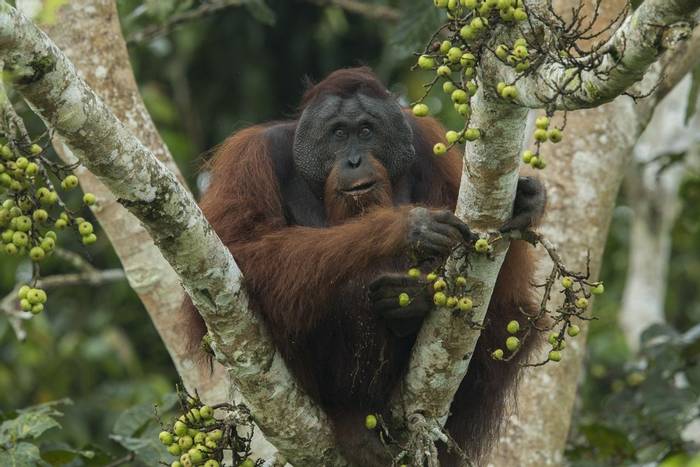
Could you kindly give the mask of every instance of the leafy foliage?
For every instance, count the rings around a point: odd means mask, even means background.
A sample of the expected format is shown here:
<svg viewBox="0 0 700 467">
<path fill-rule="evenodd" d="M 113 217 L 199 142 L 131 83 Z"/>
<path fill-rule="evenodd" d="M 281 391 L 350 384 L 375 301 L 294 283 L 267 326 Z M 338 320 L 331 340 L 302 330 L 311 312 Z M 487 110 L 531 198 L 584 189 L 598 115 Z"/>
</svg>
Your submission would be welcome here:
<svg viewBox="0 0 700 467">
<path fill-rule="evenodd" d="M 127 450 L 134 453 L 138 459 L 148 465 L 156 465 L 161 460 L 167 457 L 167 452 L 164 446 L 158 440 L 158 434 L 161 428 L 156 422 L 153 404 L 146 403 L 133 406 L 121 413 L 115 423 L 110 439 L 117 442 Z M 158 406 L 159 410 L 168 411 L 177 403 L 177 397 L 173 392 L 165 395 Z"/>
<path fill-rule="evenodd" d="M 4 465 L 12 467 L 29 467 L 46 465 L 42 460 L 40 456 L 38 447 L 30 443 L 21 442 L 8 448 L 8 449 L 0 451 L 0 462 Z"/>
<path fill-rule="evenodd" d="M 41 457 L 39 448 L 31 443 L 47 431 L 61 426 L 56 419 L 63 415 L 56 407 L 60 405 L 71 404 L 70 400 L 65 399 L 55 402 L 42 404 L 19 410 L 14 415 L 2 414 L 3 421 L 0 425 L 0 465 L 16 467 L 46 465 Z"/>
<path fill-rule="evenodd" d="M 402 0 L 400 8 L 403 13 L 401 19 L 392 29 L 389 35 L 392 52 L 397 55 L 397 58 L 408 58 L 423 47 L 426 38 L 430 37 L 443 21 L 443 16 L 440 11 L 429 1 Z"/>
<path fill-rule="evenodd" d="M 5 445 L 13 443 L 19 440 L 36 439 L 46 431 L 60 426 L 56 418 L 62 416 L 62 412 L 57 410 L 56 406 L 60 405 L 71 404 L 71 400 L 66 399 L 58 401 L 42 404 L 18 410 L 15 418 L 3 417 L 6 418 L 0 425 L 0 444 Z"/>
<path fill-rule="evenodd" d="M 670 326 L 658 324 L 648 328 L 642 336 L 642 350 L 639 358 L 617 369 L 607 372 L 599 383 L 607 384 L 610 394 L 594 412 L 583 414 L 576 438 L 568 454 L 574 466 L 603 465 L 616 465 L 657 464 L 669 456 L 697 452 L 698 447 L 684 437 L 683 432 L 689 423 L 700 416 L 700 358 L 700 325 L 684 333 L 679 333 Z"/>
</svg>

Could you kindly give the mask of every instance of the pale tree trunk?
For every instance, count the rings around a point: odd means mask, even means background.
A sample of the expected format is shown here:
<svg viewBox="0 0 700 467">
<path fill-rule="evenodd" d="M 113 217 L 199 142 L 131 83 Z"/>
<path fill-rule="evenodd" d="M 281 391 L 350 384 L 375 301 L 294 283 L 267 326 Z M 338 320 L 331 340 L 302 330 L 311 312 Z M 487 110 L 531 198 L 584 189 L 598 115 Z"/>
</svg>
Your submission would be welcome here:
<svg viewBox="0 0 700 467">
<path fill-rule="evenodd" d="M 612 100 L 642 78 L 647 70 L 673 41 L 669 37 L 685 38 L 692 29 L 684 20 L 696 12 L 700 4 L 692 0 L 646 0 L 611 35 L 600 52 L 603 58 L 599 63 L 589 55 L 596 67 L 581 72 L 577 78 L 583 85 L 570 89 L 571 75 L 567 66 L 556 60 L 545 59 L 534 73 L 516 78 L 514 69 L 506 66 L 492 54 L 484 54 L 480 60 L 480 86 L 474 105 L 473 124 L 485 130 L 482 139 L 467 145 L 460 195 L 456 213 L 466 223 L 480 230 L 497 230 L 510 213 L 517 180 L 517 163 L 525 128 L 526 108 L 575 109 L 595 107 Z M 452 399 L 465 374 L 480 332 L 463 317 L 438 307 L 426 318 L 413 349 L 408 372 L 392 401 L 392 413 L 415 422 L 408 430 L 419 437 L 434 437 L 446 420 Z M 584 205 L 588 199 L 594 209 L 596 198 L 613 195 L 605 209 L 611 210 L 619 184 L 619 173 L 609 169 L 603 176 L 589 170 L 602 162 L 608 162 L 610 152 L 575 174 L 553 167 L 546 172 L 554 174 L 551 181 L 585 190 L 578 203 Z M 473 283 L 475 309 L 471 318 L 478 323 L 483 321 L 499 269 L 508 246 L 505 241 L 490 264 L 478 257 L 467 275 Z M 518 96 L 509 104 L 495 96 L 496 82 L 514 82 Z M 580 241 L 587 241 L 598 232 L 606 233 L 609 219 L 604 210 L 598 218 L 600 229 L 590 228 L 586 235 L 579 235 Z M 551 18 L 546 2 L 533 1 L 528 5 L 540 18 Z M 495 44 L 512 40 L 511 31 L 504 29 L 492 39 Z M 451 257 L 447 264 L 447 274 L 465 273 Z M 586 270 L 579 259 L 571 258 L 570 270 Z M 544 227 L 543 232 L 552 234 L 549 240 L 564 246 L 560 236 Z M 434 465 L 434 450 L 424 456 L 429 466 Z M 579 144 L 591 135 L 569 136 Z M 623 131 L 629 133 L 628 120 L 620 123 Z M 605 131 L 604 127 L 591 128 L 591 134 Z M 602 15 L 601 19 L 610 23 L 614 15 Z M 605 176 L 611 174 L 615 177 L 606 185 Z M 582 174 L 591 174 L 592 178 L 583 178 Z M 600 184 L 590 183 L 600 177 Z M 619 12 L 625 4 L 618 2 Z M 624 164 L 623 157 L 615 163 Z M 555 194 L 551 203 L 556 206 Z M 593 270 L 597 274 L 597 261 Z"/>
<path fill-rule="evenodd" d="M 634 352 L 638 351 L 641 332 L 652 324 L 665 322 L 664 316 L 668 269 L 671 255 L 672 230 L 681 208 L 679 187 L 686 170 L 682 160 L 659 172 L 668 161 L 663 156 L 686 153 L 696 137 L 695 120 L 685 124 L 689 87 L 691 81 L 689 75 L 660 103 L 647 127 L 634 148 L 634 161 L 631 165 L 623 185 L 632 213 L 629 247 L 629 262 L 620 317 L 620 323 L 629 348 Z"/>
<path fill-rule="evenodd" d="M 120 259 L 130 284 L 143 303 L 168 350 L 181 377 L 190 390 L 197 388 L 206 400 L 219 401 L 227 398 L 226 389 L 219 364 L 211 377 L 208 365 L 196 361 L 182 336 L 187 334 L 188 319 L 179 312 L 184 294 L 177 275 L 154 244 L 150 236 L 137 219 L 117 202 L 113 194 L 89 171 L 81 166 L 76 172 L 84 190 L 95 194 L 98 201 L 92 210 Z M 120 26 L 115 2 L 111 0 L 86 0 L 79 2 L 66 2 L 58 9 L 55 23 L 43 25 L 46 31 L 74 64 L 79 74 L 104 101 L 121 121 L 175 174 L 180 177 L 179 171 L 155 127 L 144 105 L 134 78 Z M 31 15 L 39 12 L 45 3 L 32 0 L 18 0 L 18 7 Z M 68 149 L 56 140 L 56 149 L 68 158 L 73 158 Z"/>
<path fill-rule="evenodd" d="M 587 251 L 591 251 L 592 279 L 597 277 L 609 224 L 617 193 L 639 125 L 635 118 L 615 118 L 623 115 L 630 116 L 635 114 L 633 103 L 628 98 L 621 98 L 599 108 L 569 114 L 565 141 L 548 153 L 548 168 L 541 174 L 548 187 L 548 205 L 541 231 L 548 240 L 558 246 L 565 264 L 573 270 L 586 271 Z M 567 435 L 585 348 L 585 325 L 580 337 L 570 340 L 560 363 L 525 370 L 516 397 L 517 410 L 507 419 L 504 432 L 495 448 L 489 464 L 498 467 L 509 465 L 532 467 L 561 465 L 563 450 Z M 560 305 L 558 293 L 552 307 Z M 549 269 L 549 262 L 543 257 L 543 261 Z"/>
<path fill-rule="evenodd" d="M 129 283 L 144 305 L 174 363 L 180 377 L 189 391 L 197 391 L 204 401 L 212 404 L 240 397 L 236 391 L 228 386 L 223 366 L 216 362 L 211 365 L 191 348 L 186 338 L 192 318 L 181 310 L 184 295 L 179 278 L 137 218 L 121 205 L 107 187 L 94 175 L 83 167 L 79 167 L 76 171 L 83 189 L 96 195 L 98 202 L 92 209 L 103 230 L 107 235 L 124 268 Z M 124 124 L 184 183 L 177 167 L 145 107 L 132 71 L 127 49 L 120 25 L 115 0 L 85 0 L 78 3 L 68 2 L 57 9 L 55 22 L 43 25 L 44 29 L 76 67 L 76 71 Z M 276 450 L 264 439 L 260 430 L 256 430 L 252 448 L 259 456 L 268 457 Z M 31 17 L 47 4 L 46 0 L 18 0 L 18 7 Z M 67 160 L 75 160 L 69 149 L 57 138 L 54 143 L 58 152 Z"/>
<path fill-rule="evenodd" d="M 636 104 L 631 98 L 624 96 L 597 108 L 569 113 L 563 143 L 546 148 L 547 167 L 541 176 L 548 188 L 548 205 L 541 231 L 548 240 L 558 246 L 565 263 L 573 270 L 585 271 L 589 252 L 592 279 L 597 279 L 616 197 L 627 168 L 632 160 L 633 148 L 648 122 L 659 99 L 677 83 L 698 60 L 697 47 L 700 37 L 696 29 L 691 40 L 665 58 L 666 78 L 654 94 Z M 570 341 L 560 363 L 526 370 L 516 394 L 513 411 L 506 421 L 504 432 L 492 452 L 488 464 L 497 467 L 516 465 L 524 467 L 558 466 L 564 464 L 563 454 L 570 426 L 579 380 L 582 373 L 587 326 L 583 325 L 581 335 Z M 624 1 L 604 2 L 603 24 L 622 8 Z M 644 80 L 643 89 L 650 89 L 661 77 L 661 67 L 655 65 Z M 548 257 L 541 251 L 544 271 L 549 271 Z M 568 6 L 569 2 L 561 2 L 559 6 Z M 558 297 L 551 307 L 560 303 Z"/>
<path fill-rule="evenodd" d="M 78 75 L 64 54 L 26 18 L 4 2 L 0 2 L 0 53 L 20 92 L 32 107 L 57 134 L 63 144 L 136 216 L 131 222 L 143 224 L 168 263 L 173 267 L 207 324 L 217 358 L 227 369 L 226 388 L 241 387 L 255 419 L 285 457 L 301 465 L 316 461 L 341 466 L 346 462 L 338 455 L 326 416 L 298 386 L 273 346 L 261 321 L 250 309 L 238 266 L 206 220 L 189 193 L 178 181 L 173 171 L 169 169 L 119 121 Z M 148 238 L 142 235 L 127 238 L 133 244 Z M 116 13 L 113 9 L 114 30 L 120 40 Z M 89 14 L 97 12 L 97 3 L 94 8 L 79 7 Z M 138 100 L 135 85 L 131 87 L 132 99 Z M 98 63 L 86 65 L 99 71 Z M 181 329 L 180 340 L 188 331 Z M 110 70 L 104 65 L 101 74 Z M 125 70 L 132 80 L 131 69 Z M 156 148 L 163 151 L 162 142 Z"/>
</svg>

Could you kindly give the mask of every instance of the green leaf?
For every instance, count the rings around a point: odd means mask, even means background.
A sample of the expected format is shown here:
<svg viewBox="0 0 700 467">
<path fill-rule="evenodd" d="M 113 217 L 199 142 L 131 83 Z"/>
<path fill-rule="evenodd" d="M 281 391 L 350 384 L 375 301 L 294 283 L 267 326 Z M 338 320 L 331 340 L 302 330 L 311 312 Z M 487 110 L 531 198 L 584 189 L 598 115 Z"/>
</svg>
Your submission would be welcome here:
<svg viewBox="0 0 700 467">
<path fill-rule="evenodd" d="M 155 422 L 154 405 L 150 403 L 135 406 L 124 412 L 116 421 L 114 429 L 115 434 L 109 437 L 120 444 L 129 451 L 134 452 L 139 460 L 148 465 L 158 465 L 161 460 L 169 457 L 165 446 L 160 442 L 158 437 L 161 427 Z M 164 396 L 157 408 L 160 413 L 170 410 L 178 401 L 177 395 L 172 392 Z"/>
<path fill-rule="evenodd" d="M 606 458 L 621 454 L 628 456 L 632 455 L 635 449 L 632 443 L 630 442 L 625 433 L 600 424 L 593 424 L 580 427 L 590 444 L 599 451 L 602 456 Z"/>
<path fill-rule="evenodd" d="M 102 447 L 94 445 L 85 445 L 79 453 L 82 457 L 80 466 L 85 467 L 102 467 L 114 461 L 115 459 L 113 455 L 106 452 Z"/>
<path fill-rule="evenodd" d="M 72 403 L 67 399 L 34 406 L 24 409 L 18 411 L 18 416 L 13 419 L 4 421 L 0 426 L 0 444 L 5 444 L 28 438 L 36 439 L 46 431 L 53 428 L 60 427 L 60 424 L 54 419 L 63 415 L 62 412 L 55 409 L 56 405 Z"/>
<path fill-rule="evenodd" d="M 686 388 L 677 388 L 670 382 L 664 386 L 660 384 L 654 386 L 649 389 L 645 388 L 643 395 L 645 402 L 643 410 L 645 416 L 649 419 L 650 423 L 655 429 L 664 434 L 666 438 L 676 439 L 680 438 L 680 432 L 683 426 L 690 422 L 695 414 L 697 403 L 697 397 L 692 391 Z"/>
<path fill-rule="evenodd" d="M 677 340 L 679 336 L 677 331 L 667 324 L 657 323 L 659 324 L 654 324 L 646 328 L 642 333 L 640 340 L 643 348 L 653 345 L 665 344 Z"/>
<path fill-rule="evenodd" d="M 113 430 L 114 435 L 126 437 L 132 437 L 136 436 L 146 427 L 148 423 L 155 420 L 154 404 L 150 403 L 145 403 L 134 406 L 122 412 L 116 421 Z M 177 401 L 177 394 L 171 393 L 164 396 L 160 404 L 158 404 L 158 411 L 163 412 L 170 410 Z"/>
<path fill-rule="evenodd" d="M 123 411 L 116 420 L 113 430 L 114 434 L 119 436 L 130 437 L 135 435 L 147 424 L 154 418 L 153 404 L 140 404 Z"/>
<path fill-rule="evenodd" d="M 42 446 L 41 458 L 45 461 L 52 465 L 62 465 L 67 464 L 77 458 L 80 457 L 88 459 L 93 459 L 95 456 L 95 452 L 88 450 L 82 451 L 69 448 L 68 447 L 59 449 L 46 449 Z"/>
<path fill-rule="evenodd" d="M 158 410 L 161 412 L 165 412 L 171 410 L 175 406 L 179 399 L 176 393 L 172 392 L 164 395 L 161 401 L 158 405 Z"/>
<path fill-rule="evenodd" d="M 698 65 L 691 71 L 691 87 L 689 91 L 687 108 L 686 110 L 685 121 L 686 125 L 696 112 L 698 101 L 698 97 L 700 97 L 700 65 Z"/>
<path fill-rule="evenodd" d="M 0 440 L 7 439 L 24 439 L 31 438 L 35 439 L 51 428 L 60 427 L 60 424 L 49 415 L 40 413 L 28 413 L 20 416 L 13 420 L 7 421 L 0 425 Z"/>
<path fill-rule="evenodd" d="M 114 435 L 110 435 L 110 438 L 120 444 L 129 451 L 134 452 L 139 459 L 147 465 L 158 465 L 162 459 L 166 459 L 170 456 L 167 451 L 165 446 L 159 441 L 158 436 L 160 428 L 154 426 L 144 431 L 140 437 L 134 437 Z"/>
<path fill-rule="evenodd" d="M 396 59 L 401 59 L 406 58 L 412 54 L 423 50 L 428 41 L 439 27 L 445 18 L 443 12 L 435 8 L 433 2 L 427 1 L 404 0 L 399 8 L 403 13 L 398 23 L 393 27 L 389 33 L 391 47 Z"/>
<path fill-rule="evenodd" d="M 38 447 L 29 443 L 22 442 L 14 446 L 13 446 L 6 450 L 0 450 L 0 465 L 4 467 L 28 467 L 47 466 L 47 464 L 41 459 Z"/>
<path fill-rule="evenodd" d="M 265 0 L 246 0 L 245 5 L 251 15 L 258 21 L 266 25 L 270 26 L 274 25 L 276 21 L 276 17 L 274 12 L 265 2 Z"/>
</svg>

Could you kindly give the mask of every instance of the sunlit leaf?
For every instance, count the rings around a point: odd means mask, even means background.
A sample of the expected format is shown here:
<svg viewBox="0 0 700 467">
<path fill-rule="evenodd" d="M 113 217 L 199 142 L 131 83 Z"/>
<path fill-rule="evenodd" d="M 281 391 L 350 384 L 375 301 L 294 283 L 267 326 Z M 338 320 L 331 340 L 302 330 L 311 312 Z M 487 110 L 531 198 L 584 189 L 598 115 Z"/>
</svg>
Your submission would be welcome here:
<svg viewBox="0 0 700 467">
<path fill-rule="evenodd" d="M 7 467 L 41 467 L 49 465 L 41 459 L 38 447 L 32 444 L 23 442 L 4 450 L 0 450 L 0 466 Z"/>
<path fill-rule="evenodd" d="M 67 404 L 71 402 L 65 398 L 64 400 L 33 406 L 19 411 L 16 418 L 4 421 L 0 426 L 0 445 L 18 440 L 29 439 L 35 439 L 42 435 L 45 431 L 61 426 L 54 418 L 64 415 L 59 411 L 55 409 L 56 405 Z"/>
<path fill-rule="evenodd" d="M 127 450 L 135 453 L 139 460 L 143 461 L 147 465 L 157 465 L 160 461 L 168 458 L 169 456 L 165 447 L 158 439 L 158 434 L 161 427 L 154 426 L 141 433 L 139 437 L 134 437 L 114 435 L 110 435 L 110 438 L 123 446 Z"/>
<path fill-rule="evenodd" d="M 57 17 L 57 13 L 60 7 L 68 3 L 68 0 L 44 0 L 43 5 L 39 13 L 36 18 L 36 21 L 40 24 L 49 25 L 55 23 Z"/>
<path fill-rule="evenodd" d="M 698 65 L 691 71 L 691 87 L 689 91 L 688 97 L 688 101 L 685 118 L 686 125 L 695 114 L 697 109 L 698 99 L 700 96 L 700 65 Z"/>
</svg>

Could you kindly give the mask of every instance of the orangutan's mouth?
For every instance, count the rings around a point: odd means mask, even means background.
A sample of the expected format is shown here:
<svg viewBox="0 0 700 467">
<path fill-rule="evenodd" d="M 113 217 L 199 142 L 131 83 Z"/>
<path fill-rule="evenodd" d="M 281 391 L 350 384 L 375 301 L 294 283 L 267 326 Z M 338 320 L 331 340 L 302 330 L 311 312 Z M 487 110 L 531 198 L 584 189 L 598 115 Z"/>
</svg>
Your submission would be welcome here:
<svg viewBox="0 0 700 467">
<path fill-rule="evenodd" d="M 345 194 L 355 196 L 367 193 L 373 190 L 377 182 L 374 180 L 363 180 L 355 184 L 350 187 L 345 189 L 341 189 L 341 192 Z"/>
</svg>

